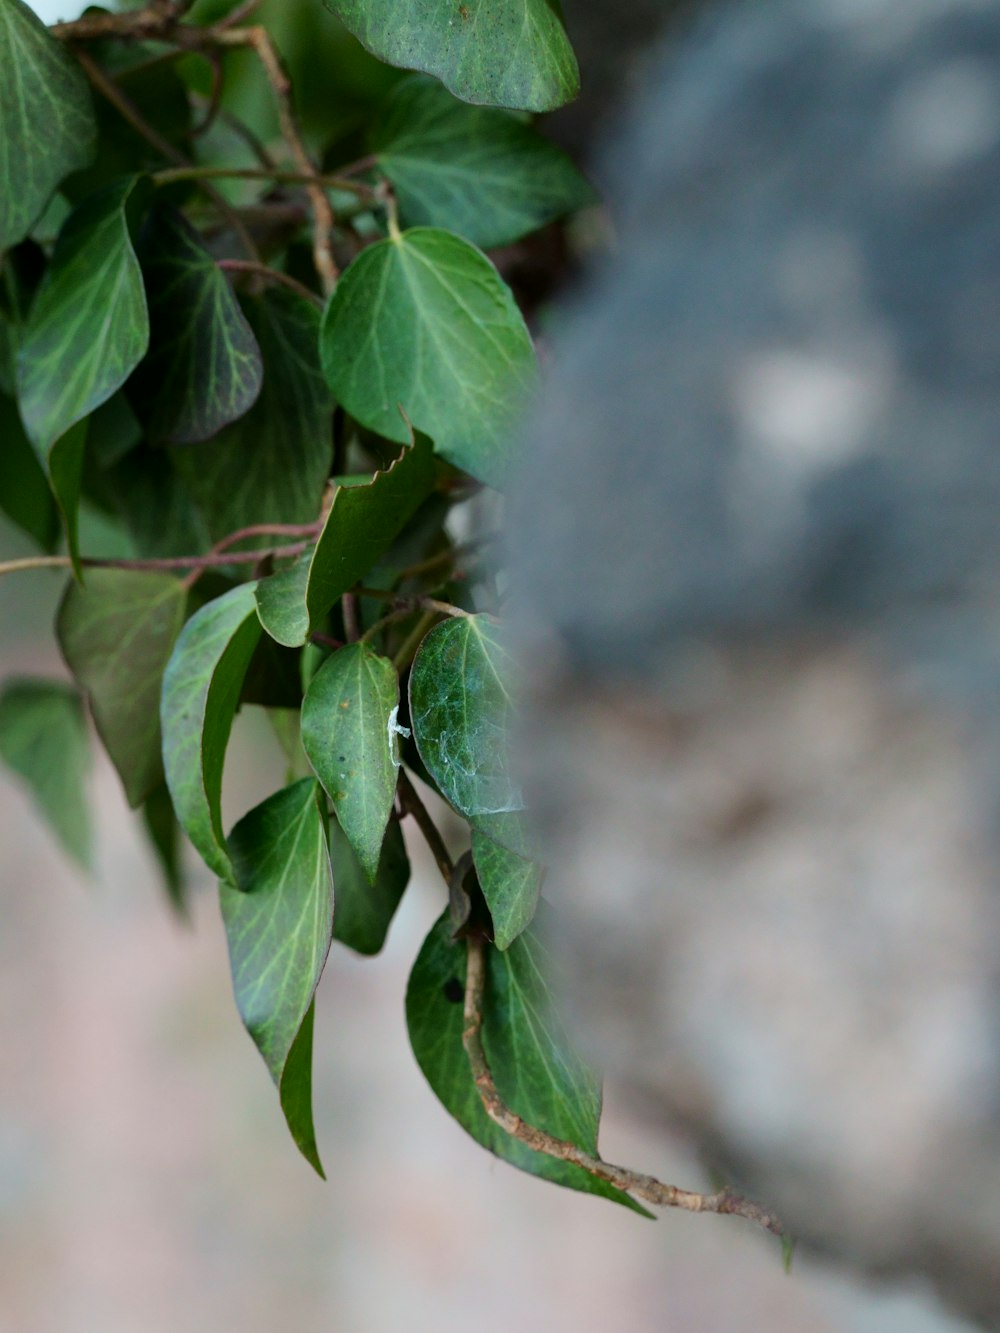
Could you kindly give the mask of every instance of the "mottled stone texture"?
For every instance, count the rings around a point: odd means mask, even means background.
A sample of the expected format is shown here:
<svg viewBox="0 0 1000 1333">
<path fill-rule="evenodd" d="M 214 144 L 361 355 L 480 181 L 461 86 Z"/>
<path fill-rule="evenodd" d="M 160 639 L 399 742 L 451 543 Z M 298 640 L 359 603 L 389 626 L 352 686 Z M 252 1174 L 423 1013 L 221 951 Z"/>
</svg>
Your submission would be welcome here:
<svg viewBox="0 0 1000 1333">
<path fill-rule="evenodd" d="M 708 1149 L 786 1213 L 793 1232 L 872 1268 L 921 1268 L 991 1328 L 1000 1321 L 1000 600 L 1000 6 L 974 0 L 775 0 L 715 9 L 661 57 L 629 126 L 607 152 L 618 222 L 617 250 L 578 296 L 552 345 L 554 373 L 529 435 L 528 461 L 510 509 L 520 641 L 535 684 L 529 744 L 522 747 L 552 866 L 547 891 L 563 911 L 575 1007 L 593 1041 L 658 1115 L 697 1126 Z"/>
</svg>

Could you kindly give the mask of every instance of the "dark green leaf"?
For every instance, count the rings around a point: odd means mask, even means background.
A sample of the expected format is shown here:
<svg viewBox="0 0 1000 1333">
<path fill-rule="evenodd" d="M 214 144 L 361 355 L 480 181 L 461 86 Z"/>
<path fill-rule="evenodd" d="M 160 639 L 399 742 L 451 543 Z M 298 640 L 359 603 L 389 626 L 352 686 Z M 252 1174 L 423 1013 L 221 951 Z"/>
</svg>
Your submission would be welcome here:
<svg viewBox="0 0 1000 1333">
<path fill-rule="evenodd" d="M 499 1095 L 525 1122 L 596 1155 L 601 1105 L 600 1080 L 579 1060 L 553 1010 L 546 982 L 546 953 L 535 933 L 528 931 L 504 953 L 488 948 L 482 1031 L 483 1046 Z M 481 1145 L 518 1168 L 562 1185 L 606 1197 L 642 1213 L 646 1212 L 628 1196 L 590 1175 L 582 1168 L 539 1153 L 508 1134 L 485 1115 L 462 1042 L 466 944 L 452 941 L 450 916 L 446 910 L 427 936 L 411 974 L 405 1002 L 411 1045 L 420 1068 L 443 1105 Z"/>
<path fill-rule="evenodd" d="M 37 680 L 17 680 L 9 682 L 0 693 L 0 758 L 27 783 L 42 814 L 51 825 L 66 851 L 86 870 L 91 867 L 92 837 L 85 787 L 91 761 L 82 704 L 76 691 L 61 682 Z"/>
<path fill-rule="evenodd" d="M 328 304 L 322 327 L 321 346 L 324 374 L 339 400 L 358 421 L 387 438 L 405 443 L 409 436 L 407 421 L 432 437 L 438 453 L 479 480 L 498 487 L 506 479 L 517 424 L 536 382 L 536 364 L 530 336 L 511 292 L 487 258 L 473 246 L 447 231 L 420 227 L 365 248 L 345 272 Z"/>
<path fill-rule="evenodd" d="M 311 1061 L 313 998 L 329 951 L 333 911 L 333 885 L 320 787 L 311 777 L 284 788 L 250 811 L 231 831 L 230 844 L 238 887 L 220 884 L 220 900 L 229 949 L 235 997 L 241 1017 L 279 1089 L 282 1107 L 295 1143 L 322 1177 L 323 1172 L 316 1148 L 311 1107 Z"/>
<path fill-rule="evenodd" d="M 220 798 L 225 751 L 245 674 L 261 632 L 254 599 L 254 583 L 241 585 L 208 603 L 189 620 L 178 639 L 164 675 L 161 705 L 164 768 L 175 811 L 184 831 L 211 869 L 223 879 L 232 882 L 234 873 L 221 825 Z"/>
<path fill-rule="evenodd" d="M 69 216 L 60 233 L 52 259 L 21 336 L 17 362 L 18 398 L 26 432 L 44 460 L 55 442 L 120 388 L 147 350 L 149 326 L 141 273 L 132 244 L 131 223 L 148 194 L 148 183 L 141 178 L 127 178 L 88 198 Z"/>
<path fill-rule="evenodd" d="M 542 866 L 521 857 L 474 829 L 472 837 L 472 850 L 479 883 L 490 913 L 494 928 L 494 941 L 498 949 L 505 950 L 525 930 L 535 915 L 543 876 Z"/>
<path fill-rule="evenodd" d="M 93 155 L 95 124 L 89 89 L 84 75 L 65 47 L 47 31 L 46 27 L 23 0 L 0 0 L 0 157 L 0 253 L 26 236 L 45 208 L 53 192 L 68 173 L 87 164 Z"/>
<path fill-rule="evenodd" d="M 202 442 L 245 414 L 258 398 L 264 371 L 256 339 L 225 277 L 187 221 L 173 209 L 155 209 L 143 228 L 139 248 L 150 315 L 150 352 L 130 383 L 130 391 L 152 439 L 176 443 Z"/>
<path fill-rule="evenodd" d="M 393 91 L 376 132 L 375 146 L 378 165 L 392 182 L 404 224 L 449 228 L 483 249 L 510 243 L 555 219 L 595 201 L 596 195 L 566 153 L 510 112 L 458 103 L 437 81 L 420 75 L 405 80 Z"/>
<path fill-rule="evenodd" d="M 398 767 L 398 738 L 395 730 L 399 701 L 399 680 L 391 662 L 375 653 L 366 643 L 347 645 L 332 654 L 312 679 L 302 705 L 302 742 L 312 767 L 334 805 L 338 820 L 360 861 L 370 884 L 375 881 L 386 825 L 393 807 Z"/>
<path fill-rule="evenodd" d="M 574 98 L 579 90 L 579 69 L 554 0 L 406 0 L 327 0 L 331 8 L 363 45 L 386 63 L 434 74 L 463 101 L 538 111 L 550 110 Z"/>
<path fill-rule="evenodd" d="M 46 551 L 52 551 L 58 542 L 60 531 L 59 515 L 44 473 L 22 427 L 16 407 L 10 398 L 0 395 L 0 507 L 14 523 L 30 536 Z"/>
<path fill-rule="evenodd" d="M 521 795 L 507 771 L 507 726 L 511 700 L 508 691 L 509 659 L 498 638 L 496 624 L 486 615 L 453 617 L 435 627 L 424 637 L 411 671 L 409 685 L 410 715 L 419 754 L 442 794 L 463 814 L 469 817 L 521 809 Z"/>
<path fill-rule="evenodd" d="M 237 421 L 196 448 L 176 447 L 170 455 L 206 520 L 213 539 L 258 523 L 306 523 L 318 517 L 324 487 L 332 462 L 332 398 L 319 369 L 318 344 L 319 313 L 308 301 L 280 287 L 272 287 L 261 296 L 244 298 L 244 310 L 263 359 L 263 383 L 255 405 Z"/>
<path fill-rule="evenodd" d="M 181 581 L 164 573 L 109 568 L 88 570 L 86 585 L 69 584 L 56 620 L 57 635 L 65 660 L 88 697 L 96 727 L 120 776 L 130 805 L 137 808 L 163 777 L 159 712 L 159 701 L 164 670 L 184 620 L 187 594 Z"/>
<path fill-rule="evenodd" d="M 382 949 L 391 922 L 410 877 L 410 866 L 399 822 L 391 821 L 387 827 L 374 884 L 370 883 L 343 830 L 335 820 L 330 827 L 330 845 L 336 900 L 333 931 L 334 938 L 361 954 L 374 955 Z"/>
<path fill-rule="evenodd" d="M 160 783 L 148 796 L 142 807 L 143 824 L 162 872 L 167 898 L 175 912 L 183 919 L 187 916 L 185 885 L 180 852 L 180 828 L 175 816 L 169 793 L 165 783 Z"/>
<path fill-rule="evenodd" d="M 416 444 L 401 455 L 385 472 L 377 472 L 370 485 L 338 487 L 316 546 L 293 565 L 261 582 L 257 593 L 261 621 L 272 637 L 287 646 L 300 646 L 338 598 L 360 580 L 389 546 L 434 486 L 435 472 L 428 442 L 418 437 Z"/>
<path fill-rule="evenodd" d="M 121 458 L 108 473 L 107 480 L 111 498 L 129 533 L 138 554 L 143 557 L 171 557 L 203 553 L 211 543 L 206 527 L 185 483 L 177 474 L 165 451 L 143 445 Z"/>
</svg>

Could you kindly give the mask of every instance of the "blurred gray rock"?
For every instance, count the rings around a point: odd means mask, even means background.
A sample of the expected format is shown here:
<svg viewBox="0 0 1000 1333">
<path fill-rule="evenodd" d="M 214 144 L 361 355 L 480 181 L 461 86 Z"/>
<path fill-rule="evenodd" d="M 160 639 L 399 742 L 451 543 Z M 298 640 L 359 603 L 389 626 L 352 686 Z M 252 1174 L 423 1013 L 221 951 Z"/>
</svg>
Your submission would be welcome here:
<svg viewBox="0 0 1000 1333">
<path fill-rule="evenodd" d="M 510 514 L 515 616 L 534 699 L 521 751 L 551 868 L 546 892 L 564 912 L 573 1008 L 600 1055 L 664 1121 L 683 1123 L 803 1238 L 871 1269 L 921 1270 L 990 1328 L 1000 1325 L 1000 364 L 1000 6 L 981 0 L 769 0 L 718 9 L 663 55 L 628 127 L 608 149 L 618 250 L 565 313 Z"/>
</svg>

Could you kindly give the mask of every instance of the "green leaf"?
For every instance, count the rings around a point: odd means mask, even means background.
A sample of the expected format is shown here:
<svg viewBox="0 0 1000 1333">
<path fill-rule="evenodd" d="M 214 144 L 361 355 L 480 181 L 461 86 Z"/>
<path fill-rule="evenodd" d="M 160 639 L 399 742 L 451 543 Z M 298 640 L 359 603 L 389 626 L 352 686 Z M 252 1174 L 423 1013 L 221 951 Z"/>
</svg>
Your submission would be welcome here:
<svg viewBox="0 0 1000 1333">
<path fill-rule="evenodd" d="M 455 100 L 438 82 L 419 74 L 401 82 L 391 95 L 375 134 L 376 163 L 392 183 L 404 224 L 448 228 L 483 249 L 510 243 L 553 220 L 594 202 L 597 195 L 566 154 L 517 116 L 506 111 L 471 106 Z"/>
<path fill-rule="evenodd" d="M 472 836 L 473 857 L 480 886 L 490 912 L 494 928 L 494 941 L 498 949 L 505 950 L 525 930 L 535 915 L 544 873 L 541 866 L 518 855 L 474 829 Z"/>
<path fill-rule="evenodd" d="M 141 273 L 131 240 L 131 223 L 148 196 L 148 180 L 134 177 L 119 181 L 87 199 L 71 214 L 61 230 L 50 265 L 33 304 L 19 343 L 17 362 L 18 397 L 25 430 L 44 460 L 61 436 L 109 398 L 121 386 L 147 351 L 149 326 Z"/>
<path fill-rule="evenodd" d="M 175 816 L 168 789 L 162 781 L 148 796 L 142 807 L 143 825 L 162 872 L 165 890 L 170 905 L 181 918 L 187 918 L 187 905 L 180 849 L 180 828 Z"/>
<path fill-rule="evenodd" d="M 0 98 L 0 252 L 23 239 L 43 212 L 53 192 L 68 173 L 86 165 L 93 156 L 96 129 L 89 89 L 84 75 L 66 47 L 56 39 L 23 0 L 0 0 Z"/>
<path fill-rule="evenodd" d="M 502 486 L 509 467 L 517 424 L 536 382 L 536 364 L 530 336 L 512 294 L 486 256 L 460 238 L 443 230 L 419 227 L 365 248 L 344 273 L 327 306 L 320 339 L 324 372 L 339 401 L 359 422 L 389 439 L 404 442 L 410 437 L 407 421 L 433 438 L 437 451 L 449 461 L 489 485 Z"/>
<path fill-rule="evenodd" d="M 159 706 L 163 673 L 184 620 L 187 594 L 178 578 L 162 573 L 108 568 L 89 570 L 85 587 L 70 582 L 57 615 L 56 632 L 65 660 L 88 697 L 96 727 L 121 778 L 129 805 L 138 807 L 163 778 Z"/>
<path fill-rule="evenodd" d="M 420 757 L 443 795 L 461 813 L 470 817 L 520 809 L 524 803 L 507 770 L 507 729 L 510 701 L 506 680 L 510 670 L 508 655 L 498 639 L 496 625 L 488 615 L 454 617 L 434 627 L 423 640 L 412 667 L 409 684 L 410 716 Z"/>
<path fill-rule="evenodd" d="M 579 70 L 555 0 L 421 0 L 326 0 L 335 13 L 366 48 L 386 63 L 433 74 L 463 101 L 538 111 L 550 110 L 571 100 L 579 91 Z"/>
<path fill-rule="evenodd" d="M 222 830 L 220 800 L 225 752 L 243 680 L 261 632 L 254 599 L 254 583 L 239 586 L 205 605 L 188 621 L 177 641 L 165 671 L 161 699 L 164 770 L 178 820 L 197 851 L 219 877 L 233 883 L 234 871 Z"/>
<path fill-rule="evenodd" d="M 71 857 L 88 871 L 92 865 L 92 836 L 85 787 L 91 760 L 81 699 L 75 690 L 59 681 L 17 680 L 9 682 L 0 693 L 0 758 L 26 782 L 40 810 Z"/>
<path fill-rule="evenodd" d="M 482 1031 L 483 1046 L 500 1098 L 528 1124 L 570 1142 L 596 1157 L 601 1105 L 601 1083 L 573 1049 L 553 1009 L 545 978 L 547 967 L 546 952 L 535 933 L 527 931 L 504 953 L 488 948 Z M 647 1215 L 630 1197 L 589 1174 L 582 1168 L 539 1153 L 509 1135 L 486 1116 L 463 1046 L 463 999 L 466 971 L 466 945 L 452 940 L 450 916 L 446 910 L 427 936 L 410 976 L 406 998 L 407 1024 L 415 1057 L 430 1086 L 452 1116 L 485 1148 L 518 1168 L 561 1185 L 606 1197 Z"/>
<path fill-rule="evenodd" d="M 239 1013 L 278 1087 L 288 1126 L 302 1153 L 320 1175 L 324 1175 L 316 1147 L 311 1104 L 311 1071 L 313 999 L 330 947 L 333 910 L 333 883 L 319 783 L 310 777 L 282 789 L 249 812 L 231 831 L 230 844 L 238 887 L 220 884 L 220 902 L 228 943 L 235 996 Z"/>
<path fill-rule="evenodd" d="M 389 927 L 410 877 L 410 866 L 400 825 L 394 821 L 388 824 L 374 883 L 370 883 L 343 830 L 335 820 L 330 827 L 330 847 L 336 899 L 333 930 L 333 938 L 363 955 L 375 955 L 382 949 Z"/>
<path fill-rule="evenodd" d="M 58 542 L 60 531 L 59 514 L 44 473 L 22 427 L 14 401 L 0 393 L 0 507 L 9 518 L 45 550 L 51 552 Z"/>
<path fill-rule="evenodd" d="M 316 546 L 289 567 L 262 581 L 258 589 L 258 606 L 262 623 L 272 637 L 288 647 L 301 646 L 336 600 L 359 581 L 387 549 L 435 485 L 434 465 L 428 441 L 418 438 L 414 446 L 404 451 L 385 472 L 377 472 L 369 485 L 338 487 Z"/>
<path fill-rule="evenodd" d="M 248 525 L 263 523 L 307 523 L 317 517 L 332 462 L 332 398 L 319 369 L 318 346 L 319 313 L 311 303 L 284 288 L 272 287 L 260 296 L 244 298 L 244 311 L 263 358 L 263 383 L 253 408 L 223 431 L 195 448 L 173 447 L 171 457 L 205 519 L 214 540 Z"/>
<path fill-rule="evenodd" d="M 302 705 L 302 743 L 313 769 L 334 805 L 338 820 L 356 853 L 370 883 L 375 882 L 385 830 L 392 809 L 398 770 L 398 740 L 395 728 L 399 702 L 399 680 L 391 662 L 375 653 L 366 643 L 347 645 L 332 654 L 312 679 Z"/>
<path fill-rule="evenodd" d="M 245 414 L 257 399 L 262 384 L 263 366 L 257 341 L 225 277 L 193 229 L 175 209 L 155 209 L 143 228 L 139 248 L 150 315 L 150 352 L 131 381 L 132 398 L 147 422 L 148 433 L 153 440 L 180 443 L 202 442 Z"/>
</svg>

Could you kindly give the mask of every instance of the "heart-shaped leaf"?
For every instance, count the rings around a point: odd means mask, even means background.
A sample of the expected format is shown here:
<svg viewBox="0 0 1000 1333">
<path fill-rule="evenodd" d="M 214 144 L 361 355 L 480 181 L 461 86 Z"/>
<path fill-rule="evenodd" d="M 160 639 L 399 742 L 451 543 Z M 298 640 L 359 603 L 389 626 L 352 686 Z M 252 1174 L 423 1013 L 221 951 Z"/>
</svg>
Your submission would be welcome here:
<svg viewBox="0 0 1000 1333">
<path fill-rule="evenodd" d="M 191 226 L 173 209 L 157 209 L 150 214 L 143 228 L 139 248 L 149 309 L 151 330 L 149 353 L 130 383 L 130 394 L 153 439 L 182 444 L 205 440 L 247 412 L 258 398 L 264 371 L 257 342 L 229 284 Z"/>
<path fill-rule="evenodd" d="M 84 201 L 66 220 L 20 339 L 17 361 L 18 400 L 26 431 L 44 461 L 53 443 L 110 397 L 121 386 L 147 351 L 149 324 L 141 273 L 132 242 L 132 229 L 149 190 L 148 180 L 132 177 L 109 186 Z"/>
<path fill-rule="evenodd" d="M 261 620 L 271 637 L 289 647 L 301 646 L 336 600 L 357 583 L 383 554 L 433 488 L 436 474 L 428 440 L 418 437 L 415 444 L 401 454 L 385 472 L 377 472 L 369 485 L 338 486 L 316 546 L 292 565 L 259 583 L 258 603 Z"/>
<path fill-rule="evenodd" d="M 538 111 L 550 110 L 574 98 L 579 90 L 579 70 L 555 0 L 464 0 L 464 4 L 433 0 L 326 0 L 332 9 L 364 46 L 386 63 L 433 74 L 463 101 Z"/>
<path fill-rule="evenodd" d="M 391 94 L 375 134 L 376 161 L 393 185 L 404 224 L 448 228 L 483 249 L 510 243 L 553 220 L 595 201 L 597 195 L 567 155 L 518 116 L 502 110 L 470 106 L 453 98 L 436 80 L 418 75 L 402 81 Z"/>
<path fill-rule="evenodd" d="M 330 827 L 330 847 L 336 899 L 333 934 L 335 939 L 363 955 L 375 955 L 382 949 L 390 925 L 410 877 L 410 866 L 399 822 L 388 823 L 374 882 L 370 883 L 343 830 L 334 820 Z"/>
<path fill-rule="evenodd" d="M 240 1015 L 279 1089 L 281 1104 L 294 1140 L 310 1164 L 323 1177 L 313 1126 L 311 1090 L 313 999 L 330 947 L 334 900 L 324 812 L 319 785 L 310 777 L 283 789 L 250 811 L 232 830 L 229 840 L 238 887 L 220 884 L 220 902 L 228 943 L 235 996 Z"/>
<path fill-rule="evenodd" d="M 261 632 L 254 599 L 254 584 L 242 584 L 205 605 L 187 622 L 176 643 L 164 674 L 161 701 L 164 770 L 177 817 L 187 836 L 211 869 L 223 880 L 234 882 L 234 871 L 222 829 L 220 803 L 225 752 L 244 677 Z"/>
<path fill-rule="evenodd" d="M 524 802 L 507 769 L 507 730 L 510 707 L 508 655 L 498 639 L 497 627 L 489 616 L 456 616 L 434 627 L 423 639 L 410 673 L 409 692 L 410 716 L 420 757 L 443 795 L 460 812 L 468 817 L 520 809 Z"/>
<path fill-rule="evenodd" d="M 432 437 L 436 450 L 450 462 L 490 485 L 502 486 L 508 472 L 517 425 L 536 383 L 536 365 L 531 339 L 512 294 L 486 256 L 459 237 L 440 229 L 419 227 L 367 247 L 346 270 L 328 304 L 320 337 L 324 373 L 339 401 L 361 423 L 389 439 L 405 442 L 409 437 L 409 422 Z"/>
<path fill-rule="evenodd" d="M 24 0 L 0 0 L 0 128 L 0 253 L 26 237 L 65 175 L 87 165 L 94 153 L 96 127 L 89 89 L 84 75 L 65 47 L 49 31 Z"/>
<path fill-rule="evenodd" d="M 86 798 L 86 778 L 91 762 L 82 702 L 77 692 L 62 682 L 27 679 L 10 681 L 0 694 L 0 758 L 26 782 L 39 808 L 69 855 L 85 869 L 91 867 L 92 841 L 90 818 Z"/>
<path fill-rule="evenodd" d="M 243 298 L 243 308 L 264 363 L 263 383 L 253 408 L 230 426 L 196 448 L 177 447 L 170 450 L 172 460 L 187 486 L 215 539 L 252 524 L 306 523 L 316 518 L 333 459 L 332 426 L 333 399 L 320 371 L 318 351 L 319 313 L 311 303 L 284 288 L 272 287 L 262 295 Z"/>
<path fill-rule="evenodd" d="M 601 1082 L 574 1051 L 554 1010 L 544 977 L 549 973 L 544 948 L 531 930 L 513 942 L 506 952 L 488 948 L 482 1031 L 483 1046 L 499 1095 L 525 1122 L 596 1155 L 601 1106 Z M 451 915 L 446 910 L 427 936 L 410 976 L 406 999 L 406 1013 L 411 1045 L 420 1068 L 443 1105 L 482 1146 L 518 1168 L 561 1185 L 609 1198 L 648 1216 L 647 1212 L 628 1196 L 576 1166 L 535 1151 L 494 1124 L 484 1110 L 463 1045 L 463 997 L 466 974 L 466 945 L 452 939 Z"/>
<path fill-rule="evenodd" d="M 163 673 L 183 623 L 187 596 L 181 581 L 167 574 L 110 568 L 89 570 L 86 585 L 69 584 L 57 617 L 57 636 L 67 664 L 88 696 L 96 727 L 120 776 L 130 805 L 139 806 L 163 777 L 159 706 Z"/>
<path fill-rule="evenodd" d="M 541 865 L 517 855 L 474 828 L 472 838 L 472 849 L 478 880 L 494 925 L 494 941 L 498 949 L 504 950 L 526 929 L 535 915 L 544 873 Z"/>
</svg>

